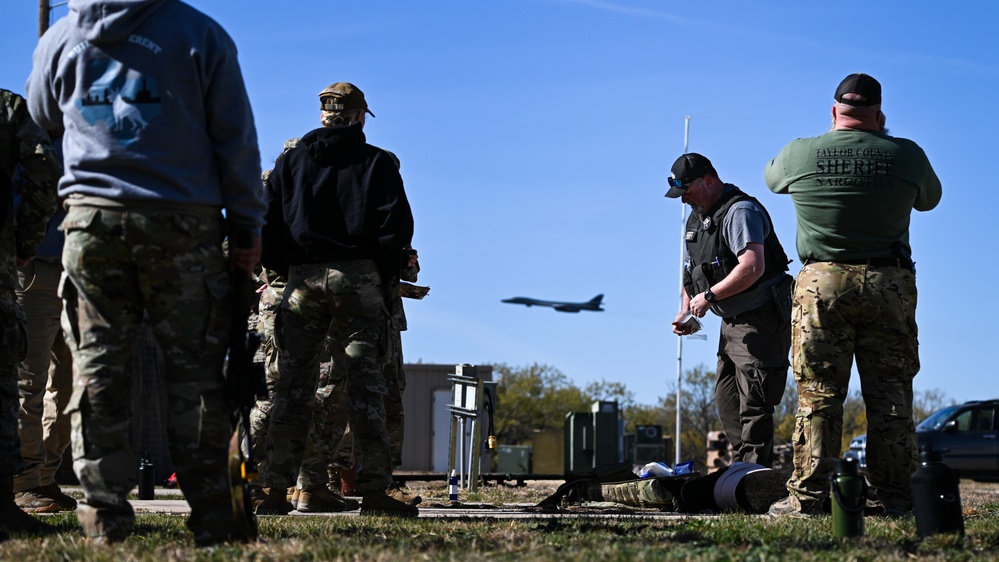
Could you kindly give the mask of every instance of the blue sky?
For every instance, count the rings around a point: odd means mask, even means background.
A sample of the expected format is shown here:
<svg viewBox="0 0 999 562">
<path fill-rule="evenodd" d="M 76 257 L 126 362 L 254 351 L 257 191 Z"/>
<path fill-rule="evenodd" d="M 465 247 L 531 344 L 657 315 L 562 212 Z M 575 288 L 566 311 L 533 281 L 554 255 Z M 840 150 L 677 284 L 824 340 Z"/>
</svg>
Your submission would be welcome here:
<svg viewBox="0 0 999 562">
<path fill-rule="evenodd" d="M 319 126 L 318 92 L 333 81 L 351 81 L 363 90 L 376 116 L 365 126 L 369 142 L 397 153 L 417 223 L 414 245 L 421 255 L 421 283 L 433 287 L 425 301 L 407 301 L 410 330 L 403 335 L 406 360 L 436 363 L 544 363 L 556 367 L 580 385 L 603 379 L 624 382 L 642 404 L 655 402 L 677 378 L 677 340 L 669 325 L 679 306 L 680 202 L 663 198 L 670 165 L 683 149 L 684 116 L 690 115 L 690 149 L 710 157 L 722 178 L 758 197 L 769 210 L 797 273 L 800 266 L 794 248 L 795 220 L 790 198 L 772 195 L 763 184 L 763 166 L 790 140 L 826 132 L 835 85 L 850 72 L 867 72 L 882 82 L 887 125 L 894 135 L 915 139 L 925 150 L 944 186 L 943 202 L 933 211 L 913 214 L 911 237 L 917 269 L 922 370 L 915 380 L 915 390 L 939 389 L 956 401 L 999 397 L 987 351 L 993 348 L 997 254 L 992 243 L 998 187 L 984 173 L 996 158 L 994 101 L 999 87 L 999 46 L 993 29 L 999 7 L 991 2 L 962 3 L 960 10 L 935 8 L 936 3 L 674 2 L 631 0 L 376 1 L 355 3 L 192 0 L 191 4 L 218 20 L 235 39 L 255 115 L 264 168 L 279 154 L 283 141 Z M 37 1 L 6 0 L 0 85 L 23 93 L 37 32 Z M 571 314 L 500 303 L 501 299 L 516 296 L 582 301 L 604 292 L 606 312 Z M 707 318 L 708 341 L 684 341 L 682 366 L 714 368 L 719 321 Z"/>
</svg>

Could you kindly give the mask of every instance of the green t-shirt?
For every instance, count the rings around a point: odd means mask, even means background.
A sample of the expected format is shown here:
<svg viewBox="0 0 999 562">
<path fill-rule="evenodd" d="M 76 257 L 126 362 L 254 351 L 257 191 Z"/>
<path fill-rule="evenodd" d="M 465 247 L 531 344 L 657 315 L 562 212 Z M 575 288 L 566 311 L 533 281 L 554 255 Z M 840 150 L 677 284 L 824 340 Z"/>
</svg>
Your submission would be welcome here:
<svg viewBox="0 0 999 562">
<path fill-rule="evenodd" d="M 904 251 L 910 252 L 908 232 L 911 209 L 925 211 L 934 208 L 941 198 L 941 184 L 922 149 L 911 140 L 892 137 L 879 132 L 855 130 L 835 130 L 818 137 L 798 139 L 788 144 L 765 168 L 765 182 L 774 193 L 791 195 L 797 214 L 797 250 L 801 260 L 829 261 L 890 256 L 893 243 L 901 243 Z"/>
</svg>

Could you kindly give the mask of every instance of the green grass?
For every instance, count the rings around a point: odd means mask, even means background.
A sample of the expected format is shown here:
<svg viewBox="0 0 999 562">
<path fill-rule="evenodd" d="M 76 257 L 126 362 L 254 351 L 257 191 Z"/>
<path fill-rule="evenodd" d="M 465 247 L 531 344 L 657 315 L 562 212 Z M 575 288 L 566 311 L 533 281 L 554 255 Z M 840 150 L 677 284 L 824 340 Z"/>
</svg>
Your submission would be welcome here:
<svg viewBox="0 0 999 562">
<path fill-rule="evenodd" d="M 136 533 L 121 544 L 108 547 L 89 545 L 83 538 L 74 514 L 59 514 L 45 519 L 59 527 L 60 534 L 44 538 L 14 538 L 0 544 L 0 559 L 21 562 L 35 560 L 149 561 L 164 562 L 176 560 L 318 561 L 322 560 L 393 561 L 397 560 L 613 562 L 620 561 L 719 560 L 762 561 L 771 560 L 831 561 L 866 560 L 999 560 L 999 503 L 988 500 L 965 506 L 966 537 L 940 536 L 922 540 L 916 534 L 914 521 L 867 517 L 865 537 L 839 540 L 832 537 L 831 518 L 804 519 L 727 515 L 704 518 L 655 518 L 638 516 L 612 519 L 584 515 L 549 519 L 396 519 L 380 517 L 264 517 L 259 520 L 262 541 L 251 545 L 229 545 L 208 549 L 196 549 L 184 524 L 185 516 L 138 515 Z M 544 493 L 498 488 L 480 490 L 477 499 L 494 503 L 540 500 Z"/>
</svg>

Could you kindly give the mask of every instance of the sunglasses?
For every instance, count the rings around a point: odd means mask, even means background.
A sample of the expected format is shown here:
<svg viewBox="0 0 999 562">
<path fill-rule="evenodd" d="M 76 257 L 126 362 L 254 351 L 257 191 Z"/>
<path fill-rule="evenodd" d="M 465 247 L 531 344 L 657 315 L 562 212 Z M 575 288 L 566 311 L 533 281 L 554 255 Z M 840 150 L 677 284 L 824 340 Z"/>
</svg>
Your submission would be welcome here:
<svg viewBox="0 0 999 562">
<path fill-rule="evenodd" d="M 677 178 L 670 176 L 667 181 L 669 186 L 685 190 L 689 188 L 696 180 L 701 178 L 695 178 L 686 183 Z"/>
</svg>

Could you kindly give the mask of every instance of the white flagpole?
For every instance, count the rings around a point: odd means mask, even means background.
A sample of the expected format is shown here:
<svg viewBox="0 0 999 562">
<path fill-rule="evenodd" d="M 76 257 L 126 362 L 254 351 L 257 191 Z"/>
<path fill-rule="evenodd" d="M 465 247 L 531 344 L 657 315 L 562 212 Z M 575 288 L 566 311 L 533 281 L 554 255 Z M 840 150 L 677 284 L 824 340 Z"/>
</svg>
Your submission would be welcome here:
<svg viewBox="0 0 999 562">
<path fill-rule="evenodd" d="M 678 337 L 676 397 L 676 420 L 675 443 L 675 456 L 674 467 L 681 462 L 681 398 L 682 364 L 683 337 Z M 681 203 L 681 217 L 680 256 L 680 291 L 679 296 L 681 308 L 683 305 L 683 282 L 684 262 L 686 223 L 686 206 Z M 690 115 L 686 115 L 684 133 L 684 154 L 688 153 Z"/>
</svg>

